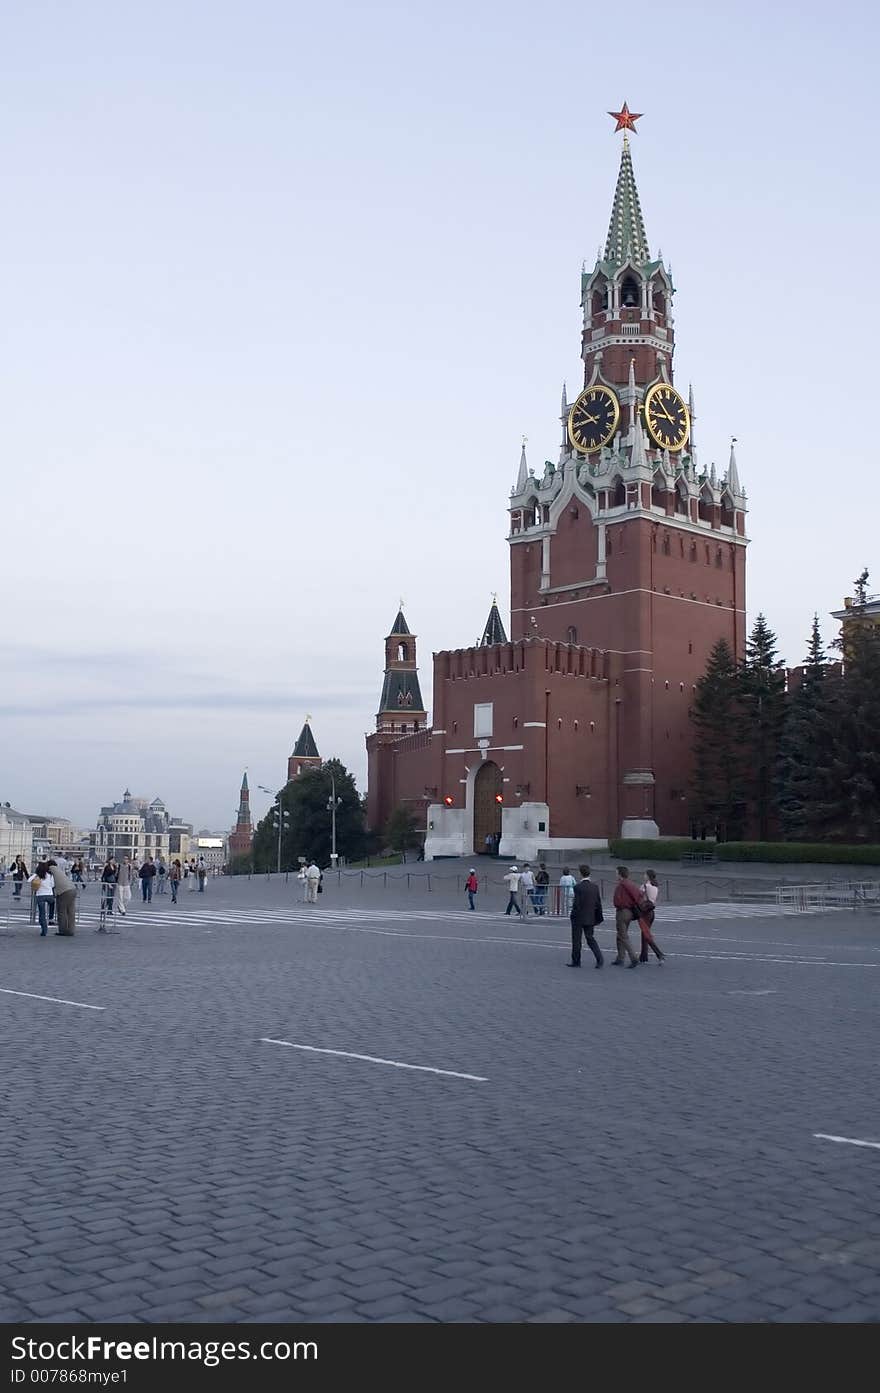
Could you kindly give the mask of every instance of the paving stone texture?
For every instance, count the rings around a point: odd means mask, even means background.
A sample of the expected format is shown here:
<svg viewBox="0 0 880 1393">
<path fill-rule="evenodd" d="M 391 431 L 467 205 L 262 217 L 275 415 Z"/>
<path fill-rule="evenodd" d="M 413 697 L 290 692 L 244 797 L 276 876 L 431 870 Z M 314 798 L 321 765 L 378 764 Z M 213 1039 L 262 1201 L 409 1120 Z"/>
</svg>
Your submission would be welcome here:
<svg viewBox="0 0 880 1393">
<path fill-rule="evenodd" d="M 701 905 L 685 892 L 659 908 L 655 931 L 670 960 L 631 970 L 567 970 L 567 923 L 552 918 L 505 919 L 495 888 L 468 914 L 451 864 L 444 879 L 420 866 L 406 879 L 328 877 L 318 906 L 302 906 L 294 880 L 210 881 L 208 892 L 136 905 L 116 935 L 95 933 L 95 887 L 87 890 L 75 939 L 39 938 L 23 908 L 0 902 L 0 960 L 3 1127 L 0 1133 L 0 1321 L 167 1321 L 868 1321 L 880 1318 L 880 1150 L 817 1140 L 815 1132 L 880 1142 L 876 1073 L 880 919 L 845 912 L 779 916 L 773 906 Z M 440 1074 L 264 1043 L 268 1038 L 453 1072 Z"/>
</svg>

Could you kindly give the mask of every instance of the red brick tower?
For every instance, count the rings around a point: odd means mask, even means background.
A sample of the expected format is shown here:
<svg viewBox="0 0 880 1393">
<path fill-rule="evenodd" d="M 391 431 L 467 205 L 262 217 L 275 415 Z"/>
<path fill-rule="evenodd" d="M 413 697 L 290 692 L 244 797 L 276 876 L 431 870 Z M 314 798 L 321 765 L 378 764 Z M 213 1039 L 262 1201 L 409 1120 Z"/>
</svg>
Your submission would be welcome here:
<svg viewBox="0 0 880 1393">
<path fill-rule="evenodd" d="M 651 256 L 634 176 L 627 132 L 637 119 L 624 106 L 616 127 L 624 131 L 620 166 L 605 250 L 582 278 L 584 388 L 572 406 L 562 397 L 562 446 L 557 466 L 547 462 L 540 480 L 528 469 L 524 451 L 510 501 L 511 640 L 542 638 L 603 649 L 619 658 L 611 740 L 619 781 L 613 802 L 621 824 L 608 830 L 630 836 L 687 833 L 686 791 L 692 766 L 689 706 L 713 644 L 723 636 L 738 654 L 744 645 L 745 604 L 746 496 L 740 485 L 733 445 L 726 474 L 697 465 L 692 392 L 686 402 L 673 386 L 673 282 L 667 265 Z"/>
<path fill-rule="evenodd" d="M 411 736 L 426 735 L 427 714 L 421 693 L 417 668 L 417 636 L 411 633 L 403 613 L 402 601 L 392 628 L 385 640 L 385 670 L 379 707 L 376 717 L 376 731 L 367 736 L 368 766 L 368 826 L 377 830 L 383 828 L 399 800 L 394 772 L 396 747 L 400 746 L 405 751 L 412 748 Z"/>
<path fill-rule="evenodd" d="M 253 836 L 253 830 L 249 805 L 249 791 L 246 771 L 243 776 L 240 793 L 240 800 L 236 824 L 228 839 L 228 844 L 230 856 L 247 854 L 251 851 Z"/>
<path fill-rule="evenodd" d="M 321 769 L 323 762 L 318 750 L 310 725 L 310 717 L 307 717 L 288 762 L 288 783 L 309 768 Z"/>
</svg>

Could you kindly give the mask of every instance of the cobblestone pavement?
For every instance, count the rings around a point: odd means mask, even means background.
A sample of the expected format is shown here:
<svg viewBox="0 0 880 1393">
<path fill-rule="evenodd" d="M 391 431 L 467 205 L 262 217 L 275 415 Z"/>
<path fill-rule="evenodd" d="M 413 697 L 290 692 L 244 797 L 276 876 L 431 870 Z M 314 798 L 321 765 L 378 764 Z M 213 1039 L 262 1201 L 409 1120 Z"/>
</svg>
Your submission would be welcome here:
<svg viewBox="0 0 880 1393">
<path fill-rule="evenodd" d="M 667 906 L 655 928 L 670 961 L 630 970 L 567 970 L 567 923 L 547 918 L 516 922 L 484 907 L 470 915 L 454 891 L 332 884 L 315 907 L 298 904 L 295 883 L 210 882 L 209 892 L 133 906 L 118 935 L 94 933 L 94 887 L 87 894 L 75 939 L 39 938 L 18 906 L 0 943 L 3 1128 L 0 1134 L 0 1320 L 15 1320 L 864 1321 L 880 1318 L 880 1150 L 850 1141 L 880 1142 L 875 1074 L 880 922 L 848 913 L 779 916 L 764 906 Z"/>
</svg>

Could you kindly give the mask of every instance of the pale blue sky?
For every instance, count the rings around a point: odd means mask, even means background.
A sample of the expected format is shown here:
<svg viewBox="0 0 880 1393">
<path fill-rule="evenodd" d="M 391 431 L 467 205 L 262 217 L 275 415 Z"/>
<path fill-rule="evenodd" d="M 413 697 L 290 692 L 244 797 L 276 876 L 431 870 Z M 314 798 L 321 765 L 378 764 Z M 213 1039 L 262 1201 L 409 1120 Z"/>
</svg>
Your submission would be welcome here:
<svg viewBox="0 0 880 1393">
<path fill-rule="evenodd" d="M 0 435 L 4 617 L 0 639 L 1 799 L 93 822 L 98 806 L 129 787 L 202 824 L 231 824 L 241 772 L 274 787 L 307 711 L 323 755 L 338 754 L 365 784 L 364 732 L 372 726 L 381 683 L 383 640 L 401 594 L 420 643 L 422 689 L 431 693 L 431 651 L 475 640 L 495 589 L 507 600 L 506 500 L 525 432 L 533 466 L 558 454 L 560 384 L 579 384 L 579 270 L 605 236 L 620 151 L 607 108 L 644 111 L 632 152 L 651 247 L 671 260 L 676 281 L 677 382 L 694 381 L 700 458 L 724 465 L 732 432 L 750 505 L 749 610 L 764 609 L 790 662 L 800 660 L 812 613 L 837 607 L 863 563 L 880 573 L 876 536 L 877 108 L 878 22 L 873 4 L 691 5 L 480 2 L 362 6 L 271 2 L 30 3 L 0 18 L 0 270 L 3 280 Z"/>
</svg>

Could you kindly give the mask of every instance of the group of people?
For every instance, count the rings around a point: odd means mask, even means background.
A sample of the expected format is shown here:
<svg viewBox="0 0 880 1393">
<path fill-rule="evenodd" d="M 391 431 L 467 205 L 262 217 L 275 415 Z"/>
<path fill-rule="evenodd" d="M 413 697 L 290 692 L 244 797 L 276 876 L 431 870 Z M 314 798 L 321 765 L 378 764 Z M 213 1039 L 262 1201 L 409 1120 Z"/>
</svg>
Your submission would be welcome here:
<svg viewBox="0 0 880 1393">
<path fill-rule="evenodd" d="M 132 896 L 132 885 L 136 880 L 140 881 L 143 903 L 152 903 L 155 884 L 157 894 L 166 894 L 170 883 L 172 903 L 177 903 L 181 882 L 185 883 L 190 891 L 204 892 L 208 876 L 208 867 L 203 857 L 186 861 L 174 857 L 169 866 L 160 854 L 158 860 L 149 855 L 137 869 L 128 855 L 119 861 L 112 857 L 108 858 L 101 873 L 102 897 L 102 911 L 106 914 L 116 913 L 124 917 L 127 912 L 126 907 Z"/>
<path fill-rule="evenodd" d="M 628 867 L 617 866 L 617 878 L 613 898 L 615 912 L 616 954 L 611 965 L 626 965 L 631 968 L 648 962 L 650 949 L 660 964 L 666 959 L 653 936 L 653 926 L 659 893 L 656 874 L 652 869 L 646 870 L 644 883 L 639 887 L 630 879 Z M 580 967 L 582 938 L 593 953 L 597 970 L 604 965 L 604 957 L 595 937 L 595 928 L 604 921 L 600 889 L 592 879 L 589 865 L 580 865 L 580 880 L 573 888 L 570 914 L 572 951 L 569 967 Z M 630 940 L 629 929 L 634 920 L 638 922 L 641 933 L 641 950 L 637 956 Z"/>
<path fill-rule="evenodd" d="M 652 869 L 646 870 L 643 883 L 639 886 L 631 879 L 628 867 L 618 866 L 613 900 L 616 934 L 616 955 L 612 965 L 627 965 L 632 968 L 648 962 L 652 952 L 661 964 L 666 957 L 654 938 L 653 929 L 659 890 L 656 872 Z M 581 963 L 581 944 L 584 937 L 594 956 L 596 968 L 603 967 L 605 959 L 595 937 L 595 928 L 604 921 L 600 888 L 592 879 L 590 867 L 582 864 L 579 868 L 580 880 L 576 881 L 568 866 L 564 867 L 559 881 L 560 912 L 571 919 L 572 951 L 569 966 L 579 967 Z M 514 864 L 503 878 L 510 892 L 505 914 L 523 917 L 531 913 L 544 916 L 547 912 L 547 898 L 550 876 L 543 860 L 535 873 L 527 862 L 521 870 Z M 474 910 L 479 884 L 476 870 L 472 867 L 464 884 L 470 910 Z M 629 937 L 630 924 L 638 922 L 641 938 L 640 952 L 636 954 Z"/>
<path fill-rule="evenodd" d="M 515 866 L 511 866 L 504 879 L 509 891 L 509 899 L 505 913 L 509 915 L 515 911 L 522 917 L 532 912 L 540 917 L 547 914 L 547 898 L 550 881 L 550 876 L 545 863 L 541 860 L 537 872 L 531 869 L 530 863 L 526 862 L 521 871 Z"/>
<path fill-rule="evenodd" d="M 38 861 L 29 882 L 34 893 L 41 936 L 47 936 L 49 925 L 57 921 L 56 935 L 61 936 L 73 936 L 75 932 L 75 909 L 77 890 L 68 863 L 60 864 L 59 860 L 51 859 Z M 17 868 L 12 872 L 15 879 L 14 898 L 20 898 L 22 885 L 27 871 L 18 879 Z M 22 858 L 17 858 L 23 868 L 24 864 Z"/>
<path fill-rule="evenodd" d="M 317 897 L 319 893 L 323 893 L 323 874 L 313 859 L 308 865 L 303 863 L 298 874 L 302 900 L 307 903 L 317 903 Z"/>
</svg>

